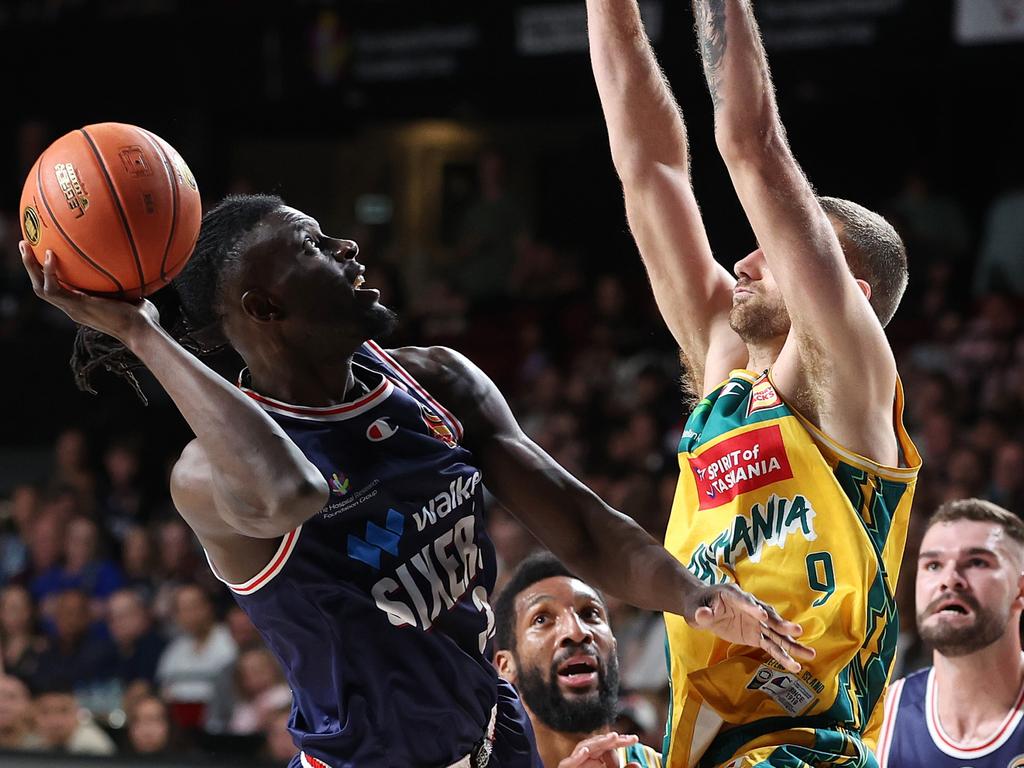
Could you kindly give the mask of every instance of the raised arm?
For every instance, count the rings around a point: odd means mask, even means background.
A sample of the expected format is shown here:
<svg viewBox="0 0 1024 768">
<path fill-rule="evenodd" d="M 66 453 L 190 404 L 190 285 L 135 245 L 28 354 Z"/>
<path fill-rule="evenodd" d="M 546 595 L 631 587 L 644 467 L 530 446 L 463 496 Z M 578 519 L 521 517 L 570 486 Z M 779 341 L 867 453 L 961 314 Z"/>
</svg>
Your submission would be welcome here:
<svg viewBox="0 0 1024 768">
<path fill-rule="evenodd" d="M 810 659 L 814 654 L 788 637 L 800 633 L 799 626 L 783 621 L 770 607 L 764 606 L 732 584 L 704 585 L 633 520 L 611 508 L 563 468 L 522 432 L 503 396 L 487 376 L 466 358 L 451 350 L 436 347 L 427 349 L 407 348 L 393 352 L 421 383 L 453 407 L 466 427 L 466 436 L 483 472 L 485 485 L 535 536 L 582 579 L 638 607 L 682 615 L 694 626 L 707 629 L 729 641 L 763 648 L 792 670 L 799 666 L 795 659 Z"/>
<path fill-rule="evenodd" d="M 274 421 L 244 395 L 176 343 L 160 326 L 155 308 L 147 300 L 131 303 L 98 298 L 65 290 L 58 284 L 51 258 L 41 270 L 28 245 L 22 244 L 23 261 L 37 295 L 64 311 L 77 322 L 118 338 L 140 359 L 168 393 L 198 438 L 185 449 L 172 475 L 172 496 L 181 514 L 206 544 L 216 546 L 232 536 L 269 540 L 281 536 L 316 513 L 326 501 L 328 490 L 325 480 Z"/>
<path fill-rule="evenodd" d="M 719 382 L 731 369 L 745 363 L 745 348 L 727 324 L 734 282 L 732 276 L 714 260 L 690 182 L 689 152 L 684 120 L 661 71 L 643 27 L 636 0 L 587 0 L 588 28 L 592 66 L 608 130 L 613 163 L 623 184 L 627 217 L 651 281 L 654 296 L 665 321 L 681 349 L 691 376 L 702 393 Z"/>
<path fill-rule="evenodd" d="M 694 0 L 697 36 L 715 112 L 716 141 L 744 209 L 789 312 L 793 329 L 775 366 L 775 383 L 791 394 L 807 387 L 809 370 L 824 359 L 827 371 L 817 370 L 813 386 L 824 389 L 823 411 L 828 411 L 841 390 L 851 413 L 885 409 L 891 441 L 891 408 L 895 379 L 895 363 L 883 330 L 863 291 L 848 267 L 837 234 L 791 152 L 778 111 L 766 57 L 749 0 Z M 876 441 L 855 434 L 858 428 L 838 423 L 833 426 L 868 449 Z"/>
</svg>

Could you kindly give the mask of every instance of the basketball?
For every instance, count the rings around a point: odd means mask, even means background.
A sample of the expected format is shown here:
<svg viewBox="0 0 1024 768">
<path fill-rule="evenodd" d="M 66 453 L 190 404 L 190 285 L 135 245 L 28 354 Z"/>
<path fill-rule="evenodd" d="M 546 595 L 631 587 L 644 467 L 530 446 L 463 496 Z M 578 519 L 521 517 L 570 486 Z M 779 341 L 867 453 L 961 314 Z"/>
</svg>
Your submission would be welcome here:
<svg viewBox="0 0 1024 768">
<path fill-rule="evenodd" d="M 40 262 L 53 250 L 58 281 L 66 287 L 119 299 L 135 299 L 152 293 L 167 284 L 184 267 L 198 236 L 202 216 L 200 195 L 193 175 L 177 151 L 157 135 L 130 124 L 100 123 L 69 132 L 52 143 L 35 162 L 24 184 L 20 205 L 22 233 Z"/>
</svg>

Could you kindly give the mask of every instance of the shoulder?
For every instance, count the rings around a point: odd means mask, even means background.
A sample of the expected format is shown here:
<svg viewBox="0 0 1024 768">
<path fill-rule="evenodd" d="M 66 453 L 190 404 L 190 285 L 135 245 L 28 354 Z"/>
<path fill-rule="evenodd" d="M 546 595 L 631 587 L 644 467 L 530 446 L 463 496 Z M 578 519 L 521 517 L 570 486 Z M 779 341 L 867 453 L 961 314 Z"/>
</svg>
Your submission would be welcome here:
<svg viewBox="0 0 1024 768">
<path fill-rule="evenodd" d="M 409 346 L 388 351 L 411 375 L 436 395 L 460 411 L 473 408 L 494 386 L 488 377 L 468 358 L 456 350 L 444 346 L 416 347 Z"/>
<path fill-rule="evenodd" d="M 406 346 L 386 351 L 415 377 L 435 377 L 456 378 L 476 368 L 469 359 L 455 350 L 448 347 L 440 346 L 421 347 L 415 346 Z"/>
</svg>

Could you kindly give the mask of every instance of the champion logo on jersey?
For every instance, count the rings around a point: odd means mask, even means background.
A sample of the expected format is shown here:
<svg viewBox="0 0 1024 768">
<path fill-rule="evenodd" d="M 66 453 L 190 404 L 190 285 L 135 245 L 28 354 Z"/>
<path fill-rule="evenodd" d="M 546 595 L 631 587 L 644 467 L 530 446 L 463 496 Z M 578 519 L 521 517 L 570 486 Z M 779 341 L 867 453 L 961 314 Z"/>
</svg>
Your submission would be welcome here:
<svg viewBox="0 0 1024 768">
<path fill-rule="evenodd" d="M 424 404 L 420 404 L 421 414 L 421 418 L 431 434 L 450 448 L 454 449 L 457 445 L 454 434 L 441 417 L 430 409 Z"/>
<path fill-rule="evenodd" d="M 373 442 L 379 442 L 387 439 L 394 435 L 399 429 L 388 423 L 388 417 L 375 420 L 367 429 L 366 435 L 369 440 Z"/>
<path fill-rule="evenodd" d="M 336 495 L 345 495 L 349 493 L 350 489 L 350 480 L 344 473 L 334 472 L 332 474 L 330 482 L 331 492 Z"/>
</svg>

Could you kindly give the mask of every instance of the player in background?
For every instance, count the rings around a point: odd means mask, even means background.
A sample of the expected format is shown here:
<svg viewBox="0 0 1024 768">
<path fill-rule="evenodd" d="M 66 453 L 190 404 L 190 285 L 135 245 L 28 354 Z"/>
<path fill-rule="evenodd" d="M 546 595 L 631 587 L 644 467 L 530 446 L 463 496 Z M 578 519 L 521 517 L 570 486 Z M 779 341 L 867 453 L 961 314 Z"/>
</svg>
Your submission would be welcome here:
<svg viewBox="0 0 1024 768">
<path fill-rule="evenodd" d="M 1020 620 L 1024 605 L 1024 524 L 1018 516 L 988 501 L 971 498 L 942 504 L 929 521 L 919 551 L 916 579 L 917 625 L 922 640 L 933 648 L 933 666 L 891 684 L 885 704 L 885 715 L 877 751 L 881 768 L 959 768 L 965 764 L 977 768 L 1018 768 L 1024 764 L 1024 656 L 1021 645 Z"/>
<path fill-rule="evenodd" d="M 661 768 L 660 755 L 649 747 L 635 743 L 635 737 L 624 736 L 610 730 L 618 712 L 619 674 L 616 639 L 608 622 L 607 610 L 602 595 L 575 576 L 551 554 L 543 551 L 524 560 L 511 576 L 495 602 L 495 664 L 501 676 L 515 685 L 533 724 L 539 754 L 545 768 L 576 768 L 599 758 L 602 749 L 616 757 L 616 766 L 633 765 L 642 768 Z"/>
<path fill-rule="evenodd" d="M 632 520 L 609 508 L 524 435 L 494 384 L 466 358 L 445 348 L 384 350 L 371 340 L 388 332 L 395 318 L 365 281 L 354 241 L 326 236 L 314 219 L 269 196 L 230 196 L 205 216 L 195 252 L 175 282 L 165 321 L 193 349 L 228 343 L 247 363 L 236 387 L 205 366 L 163 327 L 154 304 L 119 302 L 69 291 L 59 286 L 51 253 L 41 269 L 27 243 L 20 245 L 35 292 L 82 325 L 72 365 L 83 384 L 98 364 L 123 372 L 144 364 L 166 390 L 196 435 L 173 468 L 170 491 L 176 507 L 198 536 L 218 577 L 227 583 L 285 669 L 295 698 L 290 726 L 304 765 L 531 766 L 536 759 L 528 720 L 510 686 L 499 680 L 485 653 L 493 618 L 488 602 L 495 576 L 495 557 L 485 529 L 481 481 L 553 551 L 593 582 L 640 607 L 677 612 L 733 642 L 762 645 L 793 670 L 811 654 L 785 636 L 800 632 L 732 585 L 709 586 L 698 581 Z"/>
<path fill-rule="evenodd" d="M 690 182 L 690 158 L 683 118 L 652 53 L 635 0 L 587 0 L 591 60 L 609 134 L 613 162 L 623 183 L 626 212 L 662 315 L 678 343 L 691 388 L 700 398 L 684 429 L 679 449 L 680 477 L 666 538 L 666 547 L 707 584 L 735 583 L 789 612 L 806 628 L 803 640 L 818 652 L 800 676 L 786 672 L 757 649 L 741 648 L 696 633 L 667 615 L 672 691 L 670 721 L 663 756 L 669 766 L 714 766 L 867 764 L 877 731 L 898 632 L 894 594 L 920 458 L 902 426 L 902 391 L 883 327 L 893 315 L 906 285 L 906 255 L 900 238 L 884 219 L 852 202 L 816 196 L 788 147 L 754 13 L 748 0 L 695 1 L 696 32 L 714 108 L 715 139 L 759 247 L 737 263 L 731 276 L 713 257 Z"/>
</svg>

